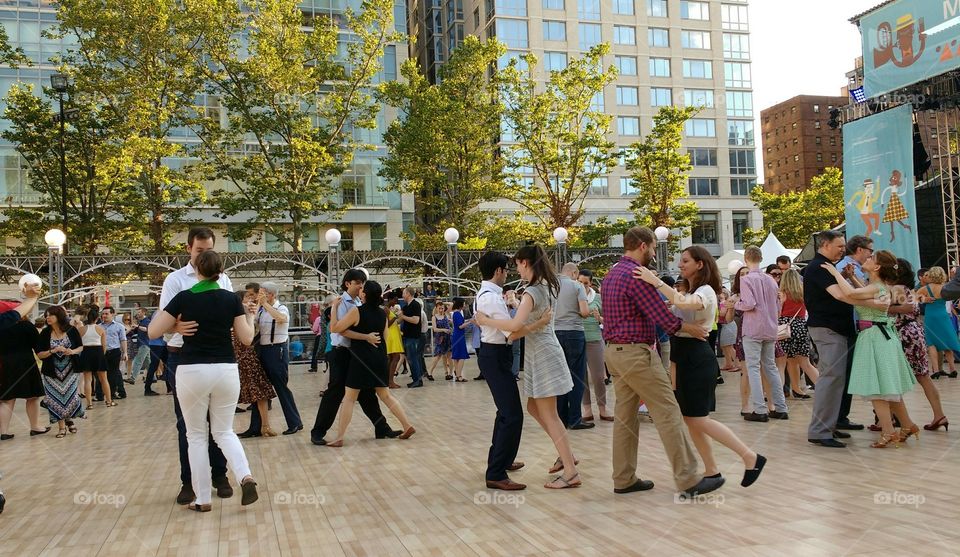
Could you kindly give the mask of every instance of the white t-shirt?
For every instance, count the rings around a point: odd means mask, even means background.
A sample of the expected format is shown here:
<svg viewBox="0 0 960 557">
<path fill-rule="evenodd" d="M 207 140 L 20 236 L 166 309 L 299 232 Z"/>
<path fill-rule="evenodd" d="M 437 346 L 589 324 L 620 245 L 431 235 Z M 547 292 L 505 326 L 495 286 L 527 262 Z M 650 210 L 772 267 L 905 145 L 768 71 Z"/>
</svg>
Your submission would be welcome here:
<svg viewBox="0 0 960 557">
<path fill-rule="evenodd" d="M 692 294 L 687 294 L 687 296 L 697 296 L 703 301 L 703 308 L 698 310 L 673 308 L 673 312 L 681 318 L 686 323 L 695 323 L 704 327 L 708 330 L 712 330 L 715 321 L 717 316 L 718 304 L 718 299 L 713 289 L 708 285 L 702 285 L 695 290 Z M 691 338 L 688 333 L 679 332 L 675 336 Z"/>
</svg>

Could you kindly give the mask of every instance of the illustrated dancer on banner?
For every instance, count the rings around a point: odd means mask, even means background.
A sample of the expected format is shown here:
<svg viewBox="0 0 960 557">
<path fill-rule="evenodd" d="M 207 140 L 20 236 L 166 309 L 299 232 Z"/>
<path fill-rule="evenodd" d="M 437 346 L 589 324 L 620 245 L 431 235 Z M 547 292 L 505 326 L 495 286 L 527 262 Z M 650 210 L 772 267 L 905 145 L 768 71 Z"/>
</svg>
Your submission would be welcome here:
<svg viewBox="0 0 960 557">
<path fill-rule="evenodd" d="M 873 180 L 868 178 L 863 183 L 863 190 L 852 195 L 847 205 L 854 204 L 858 210 L 861 218 L 864 222 L 866 226 L 865 237 L 873 234 L 882 235 L 880 228 L 880 215 L 873 211 L 873 206 L 878 200 L 880 196 L 876 188 Z"/>
<path fill-rule="evenodd" d="M 890 224 L 890 239 L 892 242 L 895 238 L 894 222 L 898 223 L 909 232 L 911 231 L 911 226 L 904 221 L 910 217 L 899 196 L 903 195 L 900 191 L 902 184 L 902 173 L 898 170 L 893 170 L 890 179 L 890 185 L 881 193 L 881 205 L 884 205 L 883 199 L 889 191 L 890 197 L 886 204 L 882 222 Z"/>
</svg>

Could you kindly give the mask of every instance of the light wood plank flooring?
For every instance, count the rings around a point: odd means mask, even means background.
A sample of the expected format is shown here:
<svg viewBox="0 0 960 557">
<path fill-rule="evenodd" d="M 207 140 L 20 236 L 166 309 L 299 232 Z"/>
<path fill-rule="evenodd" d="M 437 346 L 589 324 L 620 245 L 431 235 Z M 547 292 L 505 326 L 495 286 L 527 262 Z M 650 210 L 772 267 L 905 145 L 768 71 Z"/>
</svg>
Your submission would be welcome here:
<svg viewBox="0 0 960 557">
<path fill-rule="evenodd" d="M 611 423 L 570 434 L 585 485 L 577 490 L 552 491 L 542 488 L 556 454 L 548 437 L 528 416 L 519 458 L 528 465 L 512 477 L 531 486 L 524 492 L 504 493 L 484 490 L 483 474 L 495 408 L 484 382 L 460 384 L 439 380 L 421 389 L 396 391 L 419 432 L 410 441 L 373 440 L 372 427 L 358 409 L 342 450 L 311 446 L 309 433 L 326 376 L 295 368 L 290 379 L 307 429 L 296 435 L 243 441 L 262 496 L 253 506 L 241 508 L 238 494 L 227 500 L 214 499 L 214 512 L 199 515 L 175 504 L 179 470 L 171 396 L 143 398 L 141 385 L 127 387 L 130 397 L 115 408 L 96 407 L 79 425 L 80 433 L 56 440 L 54 433 L 30 438 L 21 400 L 15 413 L 12 440 L 0 442 L 0 485 L 10 501 L 0 519 L 0 555 L 191 555 L 641 555 L 790 556 L 887 555 L 936 556 L 956 554 L 960 546 L 957 432 L 925 432 L 899 449 L 870 449 L 875 433 L 854 431 L 850 449 L 824 449 L 807 444 L 805 431 L 813 401 L 790 401 L 790 420 L 758 424 L 741 421 L 735 373 L 719 388 L 716 418 L 730 425 L 747 443 L 770 458 L 760 482 L 746 490 L 739 486 L 743 465 L 725 448 L 715 448 L 728 484 L 698 504 L 676 504 L 670 470 L 653 424 L 641 425 L 640 474 L 658 484 L 651 492 L 623 495 L 611 493 Z M 960 380 L 938 380 L 947 412 L 960 428 Z M 919 388 L 906 398 L 917 423 L 930 422 L 930 408 Z M 853 418 L 861 422 L 873 421 L 868 402 L 856 401 Z M 286 428 L 277 404 L 270 415 L 277 432 Z M 237 415 L 237 430 L 246 429 L 248 414 Z M 472 359 L 464 374 L 471 378 L 477 373 Z"/>
</svg>

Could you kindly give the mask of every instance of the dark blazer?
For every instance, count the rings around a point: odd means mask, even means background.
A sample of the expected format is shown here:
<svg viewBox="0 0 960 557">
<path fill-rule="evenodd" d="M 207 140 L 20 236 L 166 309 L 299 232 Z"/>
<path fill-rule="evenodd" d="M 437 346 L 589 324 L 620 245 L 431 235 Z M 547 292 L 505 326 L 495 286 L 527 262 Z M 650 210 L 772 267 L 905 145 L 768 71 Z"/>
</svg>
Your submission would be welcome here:
<svg viewBox="0 0 960 557">
<path fill-rule="evenodd" d="M 36 349 L 37 353 L 51 350 L 50 346 L 52 331 L 51 327 L 47 326 L 40 333 Z M 71 344 L 73 350 L 82 346 L 82 338 L 78 330 L 71 326 L 66 332 Z M 54 355 L 47 358 L 42 359 L 41 374 L 50 377 L 54 377 L 55 375 L 53 360 Z M 74 373 L 79 373 L 79 354 L 72 357 L 72 365 Z"/>
</svg>

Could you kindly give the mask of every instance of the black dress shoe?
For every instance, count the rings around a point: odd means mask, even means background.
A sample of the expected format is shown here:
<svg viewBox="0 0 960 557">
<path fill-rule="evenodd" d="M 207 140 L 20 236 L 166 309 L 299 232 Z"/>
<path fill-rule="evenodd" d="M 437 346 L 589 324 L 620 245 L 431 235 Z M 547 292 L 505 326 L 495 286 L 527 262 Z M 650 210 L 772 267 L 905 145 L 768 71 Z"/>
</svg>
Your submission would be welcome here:
<svg viewBox="0 0 960 557">
<path fill-rule="evenodd" d="M 859 424 L 847 421 L 848 422 L 838 422 L 835 429 L 842 430 L 864 430 L 864 424 Z"/>
<path fill-rule="evenodd" d="M 311 437 L 311 443 L 315 445 L 322 446 L 326 445 L 326 441 L 322 437 L 318 439 L 312 436 Z"/>
<path fill-rule="evenodd" d="M 423 387 L 423 383 L 422 380 L 420 381 L 412 382 L 408 384 L 407 383 L 407 388 L 416 388 Z"/>
<path fill-rule="evenodd" d="M 638 479 L 634 484 L 625 488 L 614 488 L 614 493 L 621 494 L 650 490 L 654 487 L 654 482 L 647 480 Z"/>
<path fill-rule="evenodd" d="M 35 436 L 44 434 L 49 432 L 52 429 L 49 427 L 44 428 L 46 429 L 38 430 L 30 430 L 30 436 Z"/>
<path fill-rule="evenodd" d="M 0 441 L 3 441 L 11 439 L 15 437 L 15 434 L 0 434 Z"/>
<path fill-rule="evenodd" d="M 4 493 L 0 493 L 0 514 L 2 514 L 5 504 L 6 500 L 3 494 Z"/>
<path fill-rule="evenodd" d="M 833 434 L 833 438 L 836 439 L 847 439 L 851 438 L 851 434 L 841 431 L 834 431 Z"/>
<path fill-rule="evenodd" d="M 482 374 L 472 379 L 475 381 L 478 381 L 485 380 L 484 376 Z"/>
<path fill-rule="evenodd" d="M 212 486 L 216 489 L 216 493 L 219 498 L 228 498 L 233 497 L 234 491 L 228 480 L 225 476 L 217 477 L 212 478 Z"/>
<path fill-rule="evenodd" d="M 235 413 L 237 414 L 246 412 L 246 409 L 242 408 L 238 406 L 238 407 L 235 408 Z"/>
<path fill-rule="evenodd" d="M 836 440 L 832 438 L 827 439 L 808 439 L 808 442 L 825 447 L 832 448 L 842 448 L 846 447 L 845 443 Z"/>
<path fill-rule="evenodd" d="M 291 435 L 296 433 L 302 430 L 304 426 L 300 425 L 299 426 L 291 427 L 281 433 L 284 435 Z"/>
<path fill-rule="evenodd" d="M 570 427 L 570 429 L 575 430 L 581 430 L 594 428 L 597 424 L 590 422 L 581 422 Z"/>
<path fill-rule="evenodd" d="M 156 392 L 151 390 L 148 390 L 144 392 L 144 396 L 159 396 L 159 393 Z"/>
<path fill-rule="evenodd" d="M 743 416 L 745 421 L 760 422 L 768 422 L 770 417 L 766 414 L 759 414 L 755 412 L 752 412 Z"/>
<path fill-rule="evenodd" d="M 725 479 L 721 477 L 705 477 L 694 486 L 683 491 L 682 494 L 688 497 L 693 497 L 711 492 L 721 487 L 725 483 Z"/>
<path fill-rule="evenodd" d="M 394 438 L 398 438 L 403 432 L 399 430 L 390 430 L 385 432 L 377 433 L 376 435 L 376 439 Z"/>
<path fill-rule="evenodd" d="M 240 438 L 244 438 L 261 437 L 262 433 L 258 431 L 247 430 L 236 435 Z"/>
<path fill-rule="evenodd" d="M 176 503 L 180 505 L 186 505 L 194 501 L 196 497 L 194 492 L 191 486 L 187 485 L 182 485 L 181 489 L 176 499 Z"/>
<path fill-rule="evenodd" d="M 789 419 L 788 412 L 771 411 L 768 416 L 772 419 L 787 420 Z"/>
</svg>

